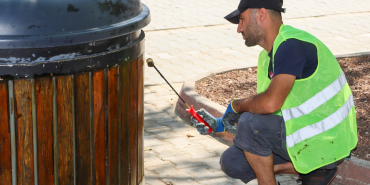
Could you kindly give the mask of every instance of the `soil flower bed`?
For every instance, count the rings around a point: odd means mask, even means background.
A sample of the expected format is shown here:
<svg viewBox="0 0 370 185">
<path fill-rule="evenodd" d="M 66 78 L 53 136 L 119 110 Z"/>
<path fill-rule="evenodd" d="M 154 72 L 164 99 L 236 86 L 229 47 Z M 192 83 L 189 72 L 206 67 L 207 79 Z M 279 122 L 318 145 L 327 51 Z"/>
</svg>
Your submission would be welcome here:
<svg viewBox="0 0 370 185">
<path fill-rule="evenodd" d="M 353 92 L 355 105 L 358 128 L 358 144 L 356 149 L 352 151 L 352 155 L 365 160 L 370 161 L 370 115 L 369 117 L 370 109 L 370 56 L 363 56 L 359 57 L 356 57 L 337 59 L 345 74 L 348 82 Z M 247 69 L 230 71 L 209 76 L 196 84 L 195 90 L 203 96 L 226 107 L 230 102 L 230 100 L 251 96 L 256 94 L 256 68 L 249 68 Z"/>
</svg>

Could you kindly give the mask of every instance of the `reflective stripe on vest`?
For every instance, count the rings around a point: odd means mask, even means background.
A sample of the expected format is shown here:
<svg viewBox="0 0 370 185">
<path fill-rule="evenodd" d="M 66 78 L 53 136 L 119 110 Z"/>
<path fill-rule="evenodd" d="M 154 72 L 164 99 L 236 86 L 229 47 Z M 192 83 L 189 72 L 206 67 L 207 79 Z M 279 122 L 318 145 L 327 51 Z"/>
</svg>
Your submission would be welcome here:
<svg viewBox="0 0 370 185">
<path fill-rule="evenodd" d="M 283 110 L 282 111 L 284 119 L 287 123 L 288 120 L 297 118 L 304 115 L 308 114 L 320 106 L 340 92 L 343 87 L 347 82 L 343 71 L 340 76 L 331 84 L 327 87 L 305 102 L 299 106 Z"/>
<path fill-rule="evenodd" d="M 292 134 L 288 136 L 286 136 L 287 147 L 290 148 L 294 146 L 296 144 L 304 140 L 312 137 L 322 133 L 334 127 L 343 121 L 347 116 L 351 110 L 354 105 L 353 97 L 352 93 L 344 105 L 339 109 L 335 112 L 323 120 L 314 124 L 310 125 L 309 125 L 298 130 Z"/>
</svg>

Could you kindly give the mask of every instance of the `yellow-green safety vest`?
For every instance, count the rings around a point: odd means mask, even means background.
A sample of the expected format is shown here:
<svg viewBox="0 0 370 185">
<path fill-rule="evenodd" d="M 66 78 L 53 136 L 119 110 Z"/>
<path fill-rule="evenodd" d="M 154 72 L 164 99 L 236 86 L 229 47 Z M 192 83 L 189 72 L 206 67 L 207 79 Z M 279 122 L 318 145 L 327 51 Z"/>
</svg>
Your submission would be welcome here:
<svg viewBox="0 0 370 185">
<path fill-rule="evenodd" d="M 279 32 L 273 44 L 272 67 L 274 68 L 274 56 L 281 43 L 289 39 L 296 39 L 314 44 L 317 49 L 318 66 L 316 70 L 310 77 L 296 80 L 281 109 L 275 113 L 283 116 L 285 122 L 286 132 L 286 144 L 289 155 L 296 170 L 301 173 L 305 174 L 323 166 L 330 164 L 343 158 L 349 155 L 351 150 L 355 148 L 358 140 L 356 118 L 353 96 L 345 76 L 336 59 L 329 49 L 320 41 L 309 33 L 283 24 L 280 28 Z M 266 50 L 263 50 L 259 56 L 257 71 L 257 94 L 262 93 L 266 91 L 271 81 L 268 77 L 268 70 L 270 59 Z"/>
</svg>

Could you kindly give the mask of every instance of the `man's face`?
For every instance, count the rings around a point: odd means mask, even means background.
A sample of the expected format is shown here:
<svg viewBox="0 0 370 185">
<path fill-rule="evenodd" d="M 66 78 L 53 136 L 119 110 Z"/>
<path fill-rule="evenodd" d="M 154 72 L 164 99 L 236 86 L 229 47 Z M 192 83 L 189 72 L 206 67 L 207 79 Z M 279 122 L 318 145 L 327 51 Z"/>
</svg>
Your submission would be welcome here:
<svg viewBox="0 0 370 185">
<path fill-rule="evenodd" d="M 257 10 L 253 9 L 247 9 L 247 10 L 240 14 L 239 17 L 239 22 L 237 32 L 242 34 L 243 38 L 245 41 L 245 45 L 249 47 L 254 46 L 258 44 L 262 37 L 262 33 L 260 29 L 260 27 L 257 22 L 257 18 L 256 13 L 257 15 Z"/>
</svg>

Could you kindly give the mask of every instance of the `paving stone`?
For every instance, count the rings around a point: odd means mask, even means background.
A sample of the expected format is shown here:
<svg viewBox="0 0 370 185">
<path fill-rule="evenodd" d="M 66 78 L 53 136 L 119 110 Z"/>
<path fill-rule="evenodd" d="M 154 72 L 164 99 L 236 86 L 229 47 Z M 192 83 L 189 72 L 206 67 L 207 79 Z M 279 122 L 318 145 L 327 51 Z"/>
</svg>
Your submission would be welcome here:
<svg viewBox="0 0 370 185">
<path fill-rule="evenodd" d="M 179 177 L 170 177 L 172 178 L 167 178 L 161 179 L 165 182 L 170 182 L 175 185 L 199 185 L 199 183 L 194 181 L 190 179 Z"/>
<path fill-rule="evenodd" d="M 158 112 L 165 113 L 166 113 L 168 114 L 167 117 L 173 117 L 171 116 L 170 115 L 170 114 L 167 113 L 167 111 L 172 109 L 173 106 L 175 106 L 175 102 L 174 101 L 170 101 L 167 100 L 163 101 L 159 101 L 155 102 L 156 109 L 160 111 Z"/>
<path fill-rule="evenodd" d="M 168 157 L 163 158 L 163 160 L 169 161 L 177 166 L 174 166 L 179 169 L 184 168 L 192 167 L 197 166 L 204 166 L 204 164 L 198 161 L 193 160 L 189 154 L 182 154 L 184 155 L 179 155 Z"/>
<path fill-rule="evenodd" d="M 177 116 L 175 111 L 176 107 L 176 103 L 174 102 L 172 107 L 169 107 L 161 110 L 165 112 L 171 117 L 174 118 L 174 122 L 175 121 L 179 120 L 175 118 L 178 118 L 178 116 Z"/>
<path fill-rule="evenodd" d="M 164 117 L 160 117 L 162 118 L 156 120 L 156 122 L 160 124 L 163 123 L 170 123 L 175 121 L 177 120 L 173 117 L 171 117 L 176 115 L 169 116 L 171 115 L 167 113 L 168 116 Z"/>
<path fill-rule="evenodd" d="M 147 130 L 159 128 L 163 127 L 164 126 L 159 124 L 154 120 L 145 120 L 144 123 L 144 129 Z"/>
<path fill-rule="evenodd" d="M 147 132 L 146 133 L 144 129 L 144 136 L 153 136 L 153 134 Z"/>
<path fill-rule="evenodd" d="M 145 180 L 145 184 L 148 185 L 164 185 L 165 183 L 159 180 L 158 175 L 150 171 L 144 170 Z"/>
<path fill-rule="evenodd" d="M 156 107 L 150 104 L 144 104 L 144 114 L 148 115 L 155 114 L 164 113 Z"/>
<path fill-rule="evenodd" d="M 158 99 L 158 95 L 155 93 L 152 92 L 148 93 L 144 93 L 144 102 Z"/>
<path fill-rule="evenodd" d="M 172 121 L 167 123 L 169 124 L 165 124 L 169 127 L 175 132 L 192 132 L 197 130 L 195 128 L 190 126 L 186 124 L 185 125 L 183 121 L 181 122 L 180 122 L 176 120 Z M 160 123 L 163 125 L 164 125 L 164 123 Z"/>
<path fill-rule="evenodd" d="M 144 152 L 144 167 L 145 169 L 149 169 L 151 167 L 155 166 L 172 165 L 169 161 L 165 161 L 158 157 L 157 157 L 154 155 L 147 152 Z"/>
<path fill-rule="evenodd" d="M 175 117 L 174 120 L 175 121 L 170 122 L 166 122 L 160 123 L 158 124 L 168 126 L 172 128 L 175 127 L 183 126 L 184 125 L 184 121 L 180 118 L 179 117 Z"/>
<path fill-rule="evenodd" d="M 214 152 L 218 154 L 219 155 L 221 155 L 225 150 L 229 148 L 230 147 L 226 145 L 219 142 L 219 141 L 212 139 L 206 139 L 202 140 L 195 140 L 192 142 L 202 144 L 206 150 L 210 152 Z"/>
<path fill-rule="evenodd" d="M 171 103 L 164 97 L 159 97 L 153 100 L 145 101 L 143 102 L 146 104 L 150 104 L 156 106 L 158 108 L 160 108 L 164 106 L 170 106 L 173 104 Z"/>
<path fill-rule="evenodd" d="M 208 179 L 210 179 L 219 178 L 220 176 L 208 170 L 206 166 L 195 166 L 197 167 L 193 167 L 181 169 L 182 170 L 192 175 L 194 180 L 197 181 Z"/>
<path fill-rule="evenodd" d="M 145 131 L 152 134 L 158 134 L 163 133 L 165 134 L 172 131 L 171 130 L 169 127 L 165 126 L 157 126 L 159 127 L 151 128 L 146 128 Z"/>
<path fill-rule="evenodd" d="M 156 178 L 149 177 L 145 176 L 145 184 L 148 185 L 165 185 L 165 183 L 161 181 Z"/>
<path fill-rule="evenodd" d="M 148 114 L 144 114 L 144 120 L 156 120 L 161 119 L 165 117 L 168 117 L 168 114 L 167 113 L 159 112 L 160 113 Z"/>
<path fill-rule="evenodd" d="M 219 171 L 221 170 L 220 163 L 219 164 L 220 159 L 219 155 L 218 157 L 205 158 L 201 159 L 195 159 L 195 160 L 204 164 L 207 166 L 208 166 L 208 170 L 213 171 L 211 172 Z"/>
<path fill-rule="evenodd" d="M 165 139 L 162 141 L 169 142 L 175 145 L 175 148 L 187 148 L 196 146 L 200 146 L 198 145 L 200 144 L 194 143 L 187 138 L 183 137 L 175 137 L 177 138 L 173 138 Z"/>
<path fill-rule="evenodd" d="M 182 133 L 176 132 L 178 133 L 173 132 L 169 132 L 167 133 L 159 133 L 155 135 L 156 138 L 161 139 L 166 139 L 178 137 L 188 137 L 185 135 L 187 135 L 186 133 Z"/>
<path fill-rule="evenodd" d="M 183 170 L 178 170 L 180 169 L 175 168 L 175 166 L 171 164 L 172 165 L 161 166 L 157 166 L 148 168 L 148 170 L 154 171 L 157 175 L 158 173 L 159 178 L 164 179 L 175 178 L 188 179 L 192 179 L 192 175 Z M 165 181 L 167 180 L 162 180 Z"/>
<path fill-rule="evenodd" d="M 144 146 L 145 148 L 153 146 L 161 145 L 165 145 L 167 143 L 158 139 L 153 136 L 144 136 Z"/>
<path fill-rule="evenodd" d="M 189 140 L 192 141 L 207 139 L 210 139 L 211 137 L 212 136 L 205 135 L 201 135 L 194 127 L 190 126 L 191 129 L 185 132 L 188 136 L 188 134 L 194 137 L 189 137 Z"/>
<path fill-rule="evenodd" d="M 218 171 L 214 171 L 210 170 L 207 166 L 207 169 L 219 177 L 225 177 L 229 178 L 224 172 L 220 170 Z"/>
<path fill-rule="evenodd" d="M 167 89 L 157 90 L 155 93 L 155 94 L 157 97 L 162 96 L 170 95 L 174 95 L 175 93 L 169 86 L 167 87 L 165 88 Z M 171 67 L 171 65 L 166 66 L 170 69 L 174 69 L 175 68 Z"/>
<path fill-rule="evenodd" d="M 168 94 L 163 94 L 166 95 L 171 95 L 173 92 L 167 84 L 161 84 L 163 85 L 153 86 L 152 86 L 148 88 L 155 92 L 162 91 L 168 91 Z M 182 83 L 172 83 L 174 84 L 171 84 L 174 88 L 177 92 L 178 91 L 181 89 L 182 85 Z"/>
<path fill-rule="evenodd" d="M 166 145 L 155 146 L 151 147 L 152 151 L 156 152 L 158 156 L 159 157 L 164 159 L 165 157 L 176 156 L 180 155 L 185 154 L 185 152 L 181 150 L 174 148 L 176 147 L 172 144 L 164 144 Z"/>
<path fill-rule="evenodd" d="M 198 183 L 203 184 L 221 185 L 230 184 L 229 179 L 230 178 L 223 177 L 222 178 L 210 179 L 209 179 L 198 181 Z"/>
<path fill-rule="evenodd" d="M 195 147 L 187 148 L 182 149 L 191 155 L 193 159 L 199 159 L 213 157 L 218 156 L 218 154 L 213 152 L 210 152 L 204 149 L 204 146 L 199 146 Z"/>
</svg>

